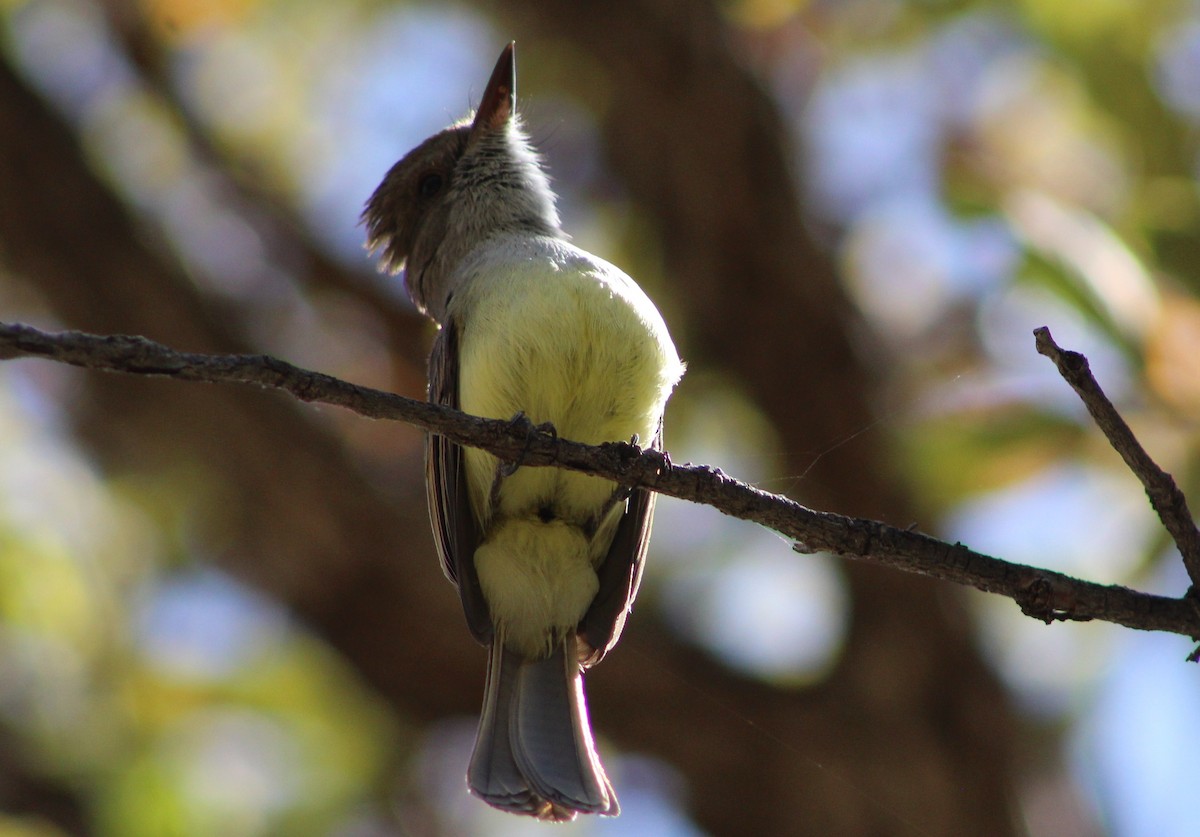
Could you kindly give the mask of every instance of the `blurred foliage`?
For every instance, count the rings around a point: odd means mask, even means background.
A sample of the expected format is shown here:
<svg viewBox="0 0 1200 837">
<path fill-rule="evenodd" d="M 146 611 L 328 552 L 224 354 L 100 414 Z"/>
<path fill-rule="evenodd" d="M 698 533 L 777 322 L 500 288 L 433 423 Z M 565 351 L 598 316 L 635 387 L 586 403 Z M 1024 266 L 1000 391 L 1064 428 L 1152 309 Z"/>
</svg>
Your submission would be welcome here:
<svg viewBox="0 0 1200 837">
<path fill-rule="evenodd" d="M 327 834 L 357 806 L 366 804 L 397 746 L 390 716 L 360 687 L 341 659 L 297 628 L 271 605 L 215 573 L 168 560 L 171 551 L 147 513 L 155 504 L 133 505 L 119 486 L 106 486 L 56 430 L 40 426 L 28 403 L 7 397 L 0 406 L 0 468 L 3 472 L 0 541 L 0 719 L 18 731 L 44 773 L 86 790 L 100 833 L 128 835 Z M 2 835 L 52 833 L 15 821 L 0 825 Z M 22 389 L 22 372 L 4 369 L 5 392 Z"/>
<path fill-rule="evenodd" d="M 814 232 L 840 253 L 847 284 L 892 364 L 876 422 L 785 459 L 769 426 L 734 383 L 695 368 L 672 408 L 669 449 L 802 498 L 806 468 L 862 433 L 887 433 L 928 529 L 1002 555 L 1121 583 L 1154 580 L 1182 593 L 1170 551 L 1135 485 L 1103 494 L 1124 533 L 1117 544 L 1083 512 L 1043 518 L 1046 479 L 1056 497 L 1132 481 L 1046 360 L 1035 356 L 1030 330 L 1048 324 L 1063 345 L 1082 351 L 1154 456 L 1200 504 L 1200 132 L 1200 8 L 1182 1 L 1048 0 L 957 2 L 732 0 L 723 4 L 739 47 L 790 117 Z M 153 484 L 107 483 L 76 452 L 46 391 L 70 390 L 56 372 L 0 369 L 0 716 L 34 754 L 39 768 L 81 791 L 103 835 L 347 834 L 384 806 L 403 735 L 332 653 L 264 601 L 208 569 L 189 533 L 192 516 L 210 514 L 203 487 L 185 472 Z M 164 62 L 135 65 L 100 6 L 81 0 L 6 0 L 7 50 L 74 121 L 99 170 L 160 232 L 200 283 L 245 308 L 266 349 L 364 383 L 387 386 L 395 372 L 379 350 L 381 328 L 366 313 L 288 287 L 286 262 L 214 180 L 212 166 L 290 207 L 325 251 L 362 266 L 356 208 L 394 157 L 467 107 L 499 38 L 468 8 L 417 4 L 156 0 L 132 8 Z M 771 540 L 664 501 L 658 526 L 663 555 L 651 590 L 683 633 L 772 682 L 796 685 L 821 677 L 836 654 L 849 616 L 829 566 L 797 579 L 763 561 Z M 522 72 L 532 81 L 534 138 L 543 143 L 577 241 L 628 267 L 674 313 L 654 229 L 604 168 L 594 114 L 605 106 L 605 71 L 557 43 L 534 44 Z M 1082 718 L 1122 661 L 1120 643 L 1101 625 L 1047 633 L 1002 601 L 980 606 L 980 630 L 998 668 L 1056 726 Z M 381 428 L 338 416 L 359 449 L 401 456 L 408 450 Z M 781 622 L 780 609 L 744 607 L 781 588 L 811 621 Z M 1087 822 L 1126 823 L 1112 802 L 1080 802 Z M 57 833 L 32 821 L 0 817 L 0 837 Z M 737 658 L 735 635 L 764 636 L 761 659 Z M 401 103 L 393 79 L 419 74 L 423 93 Z M 1100 751 L 1091 777 L 1098 796 L 1115 782 Z M 1052 817 L 1031 806 L 1030 832 L 1054 834 Z M 1162 685 L 1163 690 L 1195 688 L 1194 674 Z M 1075 527 L 1072 545 L 1053 538 L 1054 527 Z M 1005 525 L 1023 537 L 1027 550 L 1002 538 Z"/>
</svg>

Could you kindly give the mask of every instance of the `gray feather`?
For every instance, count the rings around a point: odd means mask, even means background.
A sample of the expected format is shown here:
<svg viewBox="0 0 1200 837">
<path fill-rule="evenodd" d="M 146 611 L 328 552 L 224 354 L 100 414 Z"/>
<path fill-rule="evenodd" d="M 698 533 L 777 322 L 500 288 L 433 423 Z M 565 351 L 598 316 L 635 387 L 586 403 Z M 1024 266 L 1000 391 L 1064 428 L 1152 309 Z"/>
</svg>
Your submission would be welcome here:
<svg viewBox="0 0 1200 837">
<path fill-rule="evenodd" d="M 540 803 L 518 768 L 514 759 L 510 740 L 508 719 L 511 714 L 520 660 L 510 652 L 505 652 L 501 643 L 497 642 L 492 646 L 487 669 L 484 703 L 474 750 L 469 766 L 467 777 L 470 790 L 493 806 L 518 813 L 536 814 Z"/>
<path fill-rule="evenodd" d="M 574 637 L 568 637 L 547 659 L 529 660 L 502 647 L 502 641 L 494 642 L 489 661 L 484 707 L 467 777 L 470 791 L 496 807 L 549 820 L 570 820 L 578 813 L 597 813 L 616 817 L 620 810 L 612 787 L 600 763 L 590 734 L 580 671 L 574 660 Z"/>
</svg>

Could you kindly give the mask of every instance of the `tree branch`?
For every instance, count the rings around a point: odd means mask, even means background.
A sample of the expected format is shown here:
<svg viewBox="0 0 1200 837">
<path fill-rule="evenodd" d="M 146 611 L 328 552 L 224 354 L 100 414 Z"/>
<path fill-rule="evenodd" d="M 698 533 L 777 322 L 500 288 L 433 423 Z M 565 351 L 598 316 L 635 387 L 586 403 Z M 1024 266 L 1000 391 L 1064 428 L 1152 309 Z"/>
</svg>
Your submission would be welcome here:
<svg viewBox="0 0 1200 837">
<path fill-rule="evenodd" d="M 1196 526 L 1184 495 L 1171 476 L 1152 460 L 1091 373 L 1088 359 L 1080 353 L 1062 350 L 1055 342 L 1046 326 L 1034 330 L 1036 350 L 1054 362 L 1060 374 L 1078 394 L 1091 416 L 1113 447 L 1143 484 L 1150 503 L 1176 544 L 1195 591 L 1200 591 L 1200 531 Z"/>
<path fill-rule="evenodd" d="M 915 531 L 898 529 L 879 522 L 810 509 L 786 497 L 767 493 L 705 465 L 674 465 L 666 453 L 640 449 L 636 444 L 616 443 L 588 446 L 533 429 L 525 422 L 478 418 L 441 406 L 359 386 L 264 355 L 207 355 L 182 353 L 141 337 L 91 335 L 80 332 L 45 333 L 25 325 L 0 323 L 0 359 L 39 357 L 90 369 L 217 383 L 242 383 L 283 390 L 303 401 L 340 406 L 370 418 L 402 421 L 526 466 L 554 466 L 595 474 L 629 487 L 640 487 L 714 508 L 731 516 L 755 522 L 793 539 L 799 553 L 822 551 L 968 586 L 1013 598 L 1025 614 L 1046 622 L 1103 620 L 1136 629 L 1165 631 L 1200 639 L 1200 609 L 1190 597 L 1176 599 L 1078 579 L 1060 573 L 1005 561 Z"/>
</svg>

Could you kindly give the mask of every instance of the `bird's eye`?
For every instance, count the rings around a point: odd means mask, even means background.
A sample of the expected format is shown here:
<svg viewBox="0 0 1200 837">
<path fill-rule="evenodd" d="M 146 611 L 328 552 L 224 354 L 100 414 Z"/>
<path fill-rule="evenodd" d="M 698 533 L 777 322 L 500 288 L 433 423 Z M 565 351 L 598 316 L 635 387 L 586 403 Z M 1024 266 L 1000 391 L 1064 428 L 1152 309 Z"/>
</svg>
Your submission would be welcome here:
<svg viewBox="0 0 1200 837">
<path fill-rule="evenodd" d="M 442 175 L 435 172 L 431 172 L 422 176 L 418 182 L 418 192 L 420 197 L 425 199 L 433 197 L 442 189 L 444 181 Z"/>
</svg>

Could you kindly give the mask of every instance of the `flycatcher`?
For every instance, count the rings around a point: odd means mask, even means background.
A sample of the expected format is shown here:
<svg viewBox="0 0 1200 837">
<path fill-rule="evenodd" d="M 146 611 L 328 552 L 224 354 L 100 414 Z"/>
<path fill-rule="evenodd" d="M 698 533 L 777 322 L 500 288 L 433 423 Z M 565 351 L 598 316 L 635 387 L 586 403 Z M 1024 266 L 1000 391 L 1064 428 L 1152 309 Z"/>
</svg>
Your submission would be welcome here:
<svg viewBox="0 0 1200 837">
<path fill-rule="evenodd" d="M 551 423 L 561 437 L 592 444 L 632 439 L 661 449 L 664 405 L 684 370 L 658 309 L 620 269 L 572 245 L 561 229 L 550 184 L 515 112 L 515 59 L 511 42 L 499 58 L 475 114 L 429 138 L 392 167 L 365 207 L 368 247 L 380 250 L 385 269 L 403 270 L 412 301 L 440 326 L 429 362 L 429 399 L 479 416 L 503 419 L 522 414 L 535 424 Z M 581 675 L 614 647 L 639 586 L 655 497 L 644 489 L 629 492 L 602 478 L 551 468 L 516 467 L 433 435 L 427 440 L 427 481 L 432 521 L 443 570 L 458 589 L 470 632 L 490 650 L 481 720 L 467 776 L 470 791 L 497 808 L 550 820 L 570 820 L 579 812 L 618 815 L 618 801 L 596 752 L 588 720 Z"/>
</svg>

